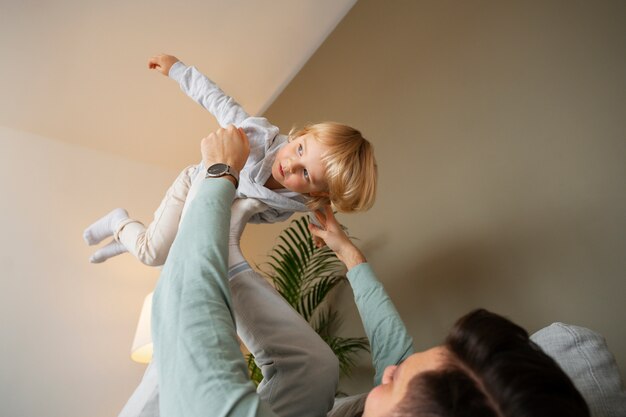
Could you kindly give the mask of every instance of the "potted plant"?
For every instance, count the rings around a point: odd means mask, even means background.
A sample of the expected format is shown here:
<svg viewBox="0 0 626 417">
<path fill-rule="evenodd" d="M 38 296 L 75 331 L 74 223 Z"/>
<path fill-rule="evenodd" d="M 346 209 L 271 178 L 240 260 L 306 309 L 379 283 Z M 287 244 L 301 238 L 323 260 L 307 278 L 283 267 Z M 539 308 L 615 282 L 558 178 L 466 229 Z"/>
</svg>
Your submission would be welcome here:
<svg viewBox="0 0 626 417">
<path fill-rule="evenodd" d="M 329 346 L 338 358 L 341 374 L 349 375 L 355 364 L 356 356 L 359 351 L 369 351 L 369 345 L 366 337 L 350 338 L 340 337 L 335 334 L 341 322 L 338 313 L 329 302 L 329 295 L 338 288 L 338 285 L 346 280 L 344 265 L 327 246 L 317 248 L 308 227 L 308 215 L 295 220 L 281 232 L 275 245 L 267 256 L 271 259 L 258 269 L 269 279 L 280 294 L 312 327 Z M 251 378 L 257 385 L 262 379 L 262 375 L 250 353 L 247 358 Z"/>
</svg>

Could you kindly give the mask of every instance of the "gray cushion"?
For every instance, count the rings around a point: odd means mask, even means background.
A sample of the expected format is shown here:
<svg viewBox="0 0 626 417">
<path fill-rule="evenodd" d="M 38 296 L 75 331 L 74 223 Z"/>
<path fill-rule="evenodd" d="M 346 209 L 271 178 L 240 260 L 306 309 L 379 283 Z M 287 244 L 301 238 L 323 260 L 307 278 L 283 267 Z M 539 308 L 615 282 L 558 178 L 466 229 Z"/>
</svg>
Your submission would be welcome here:
<svg viewBox="0 0 626 417">
<path fill-rule="evenodd" d="M 532 335 L 531 339 L 556 361 L 570 378 L 587 402 L 593 417 L 626 417 L 626 397 L 616 362 L 608 348 L 605 340 L 602 336 L 586 328 L 560 323 L 555 323 Z"/>
</svg>

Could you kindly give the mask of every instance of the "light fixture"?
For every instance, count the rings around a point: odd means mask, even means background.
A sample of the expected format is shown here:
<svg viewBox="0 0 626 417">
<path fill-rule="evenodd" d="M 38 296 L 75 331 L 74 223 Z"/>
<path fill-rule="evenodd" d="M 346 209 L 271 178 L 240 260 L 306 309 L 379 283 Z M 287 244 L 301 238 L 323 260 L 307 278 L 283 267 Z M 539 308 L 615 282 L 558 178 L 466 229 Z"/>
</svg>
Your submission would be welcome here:
<svg viewBox="0 0 626 417">
<path fill-rule="evenodd" d="M 152 292 L 145 297 L 135 335 L 131 350 L 131 359 L 136 362 L 141 363 L 148 363 L 151 361 L 153 353 L 153 344 L 151 336 L 151 322 L 152 300 L 153 293 Z"/>
</svg>

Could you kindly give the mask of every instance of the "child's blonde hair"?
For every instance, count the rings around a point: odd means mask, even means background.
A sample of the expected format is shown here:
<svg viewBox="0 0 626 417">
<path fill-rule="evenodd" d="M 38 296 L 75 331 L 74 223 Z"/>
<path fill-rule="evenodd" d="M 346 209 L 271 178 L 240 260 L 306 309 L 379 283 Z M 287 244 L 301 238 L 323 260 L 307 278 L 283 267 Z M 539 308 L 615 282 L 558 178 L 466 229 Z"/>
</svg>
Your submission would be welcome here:
<svg viewBox="0 0 626 417">
<path fill-rule="evenodd" d="M 369 210 L 374 203 L 377 185 L 377 168 L 372 145 L 354 128 L 334 122 L 324 122 L 315 124 L 310 124 L 299 130 L 292 129 L 289 135 L 289 141 L 311 132 L 316 140 L 330 149 L 321 157 L 326 169 L 325 179 L 328 187 L 328 195 L 318 196 L 311 196 L 307 204 L 313 211 L 330 204 L 338 211 L 346 213 Z"/>
</svg>

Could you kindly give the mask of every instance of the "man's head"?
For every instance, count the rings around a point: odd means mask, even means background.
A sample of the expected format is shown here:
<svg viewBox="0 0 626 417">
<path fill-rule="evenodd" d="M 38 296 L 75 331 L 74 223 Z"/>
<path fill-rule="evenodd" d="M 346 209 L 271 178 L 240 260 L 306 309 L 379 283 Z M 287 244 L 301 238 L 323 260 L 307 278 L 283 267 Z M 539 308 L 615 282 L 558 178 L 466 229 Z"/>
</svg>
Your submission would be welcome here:
<svg viewBox="0 0 626 417">
<path fill-rule="evenodd" d="M 302 130 L 292 131 L 289 136 L 289 142 L 279 150 L 272 168 L 272 176 L 286 188 L 309 196 L 309 207 L 315 210 L 331 203 L 335 209 L 341 212 L 363 211 L 371 208 L 375 200 L 377 180 L 377 169 L 372 146 L 359 131 L 348 126 L 332 122 L 325 122 L 306 126 Z"/>
<path fill-rule="evenodd" d="M 530 340 L 526 331 L 503 317 L 484 310 L 476 310 L 461 318 L 452 329 L 443 345 L 430 350 L 412 355 L 397 367 L 389 367 L 385 372 L 382 385 L 372 390 L 368 396 L 363 417 L 409 417 L 423 416 L 470 417 L 537 417 L 550 416 L 589 417 L 589 412 L 586 403 L 567 376 L 552 359 Z"/>
</svg>

